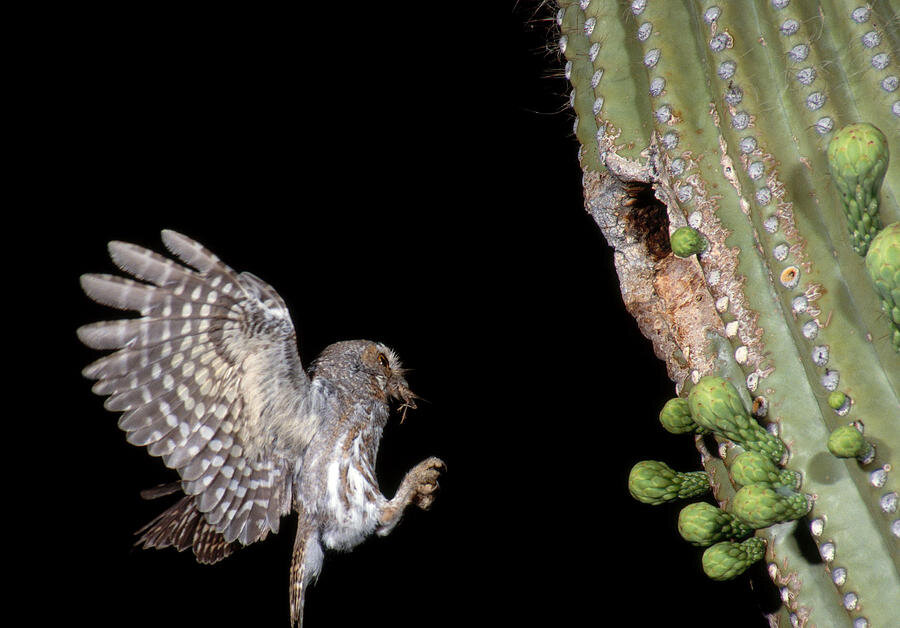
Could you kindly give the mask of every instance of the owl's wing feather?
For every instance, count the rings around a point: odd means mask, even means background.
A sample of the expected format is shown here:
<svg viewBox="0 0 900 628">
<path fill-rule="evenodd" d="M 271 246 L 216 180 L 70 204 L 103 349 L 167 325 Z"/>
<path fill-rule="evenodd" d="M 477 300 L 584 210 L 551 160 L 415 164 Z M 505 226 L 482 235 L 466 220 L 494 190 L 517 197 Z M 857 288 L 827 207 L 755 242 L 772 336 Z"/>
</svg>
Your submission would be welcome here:
<svg viewBox="0 0 900 628">
<path fill-rule="evenodd" d="M 291 470 L 319 426 L 317 413 L 308 412 L 306 400 L 310 383 L 297 352 L 296 335 L 285 303 L 272 287 L 249 273 L 238 274 L 198 243 L 171 230 L 161 233 L 166 247 L 187 266 L 136 245 L 112 241 L 108 247 L 114 263 L 140 281 L 104 274 L 83 275 L 81 282 L 86 294 L 103 305 L 140 312 L 141 318 L 96 323 L 80 327 L 78 337 L 91 348 L 117 350 L 84 368 L 84 376 L 97 380 L 92 390 L 106 396 L 105 408 L 123 412 L 119 422 L 130 443 L 143 447 L 180 473 L 182 488 L 215 534 L 221 534 L 225 543 L 249 544 L 278 529 L 280 518 L 291 508 Z"/>
</svg>

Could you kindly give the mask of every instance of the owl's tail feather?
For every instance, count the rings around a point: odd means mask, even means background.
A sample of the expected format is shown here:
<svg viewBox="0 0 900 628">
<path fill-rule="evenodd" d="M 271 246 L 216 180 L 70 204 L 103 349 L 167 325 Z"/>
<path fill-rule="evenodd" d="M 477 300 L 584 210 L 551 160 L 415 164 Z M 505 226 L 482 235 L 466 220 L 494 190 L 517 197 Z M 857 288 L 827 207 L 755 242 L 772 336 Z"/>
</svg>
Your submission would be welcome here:
<svg viewBox="0 0 900 628">
<path fill-rule="evenodd" d="M 141 535 L 134 545 L 141 545 L 143 549 L 173 547 L 180 551 L 192 548 L 198 562 L 205 564 L 215 563 L 231 555 L 236 548 L 234 543 L 227 543 L 222 534 L 217 533 L 197 509 L 193 497 L 186 496 L 163 512 L 134 534 Z M 168 484 L 141 493 L 143 497 L 150 499 L 173 493 Z"/>
<path fill-rule="evenodd" d="M 304 558 L 306 539 L 304 536 L 298 533 L 295 540 L 290 571 L 290 603 L 291 625 L 298 628 L 302 628 L 303 620 L 303 610 L 306 584 L 306 578 L 304 572 Z"/>
<path fill-rule="evenodd" d="M 298 527 L 292 557 L 290 573 L 290 597 L 291 625 L 298 628 L 302 628 L 305 592 L 309 584 L 317 578 L 320 572 L 323 558 L 323 552 L 318 533 L 302 514 L 298 520 Z"/>
</svg>

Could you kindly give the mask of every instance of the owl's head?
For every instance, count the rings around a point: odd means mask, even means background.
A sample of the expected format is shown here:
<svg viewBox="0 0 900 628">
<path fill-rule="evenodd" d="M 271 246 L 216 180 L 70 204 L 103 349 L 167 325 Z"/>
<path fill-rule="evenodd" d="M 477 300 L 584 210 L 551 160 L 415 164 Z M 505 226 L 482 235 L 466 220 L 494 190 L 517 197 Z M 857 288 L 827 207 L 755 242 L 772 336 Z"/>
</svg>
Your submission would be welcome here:
<svg viewBox="0 0 900 628">
<path fill-rule="evenodd" d="M 418 397 L 411 391 L 405 378 L 405 372 L 396 353 L 384 344 L 366 340 L 353 340 L 335 343 L 327 347 L 312 366 L 314 375 L 328 378 L 333 381 L 356 385 L 366 385 L 374 389 L 375 393 L 386 401 L 393 399 L 400 401 L 403 417 L 408 408 L 416 408 L 415 401 Z"/>
</svg>

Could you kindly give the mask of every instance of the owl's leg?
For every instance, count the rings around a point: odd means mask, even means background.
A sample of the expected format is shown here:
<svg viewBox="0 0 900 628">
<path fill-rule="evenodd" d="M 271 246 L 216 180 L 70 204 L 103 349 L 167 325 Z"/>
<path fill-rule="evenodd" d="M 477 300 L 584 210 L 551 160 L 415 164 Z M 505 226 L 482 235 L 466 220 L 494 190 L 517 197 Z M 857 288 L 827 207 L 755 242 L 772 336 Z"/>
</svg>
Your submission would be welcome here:
<svg viewBox="0 0 900 628">
<path fill-rule="evenodd" d="M 408 472 L 404 478 L 395 496 L 384 507 L 381 513 L 379 525 L 376 531 L 379 536 L 384 536 L 390 533 L 400 520 L 406 507 L 413 503 L 423 510 L 427 510 L 433 501 L 435 492 L 438 487 L 438 476 L 447 469 L 445 463 L 436 457 L 431 457 L 421 462 Z"/>
<path fill-rule="evenodd" d="M 320 572 L 323 558 L 323 551 L 320 543 L 318 531 L 306 521 L 305 517 L 301 514 L 298 521 L 298 525 L 292 557 L 290 573 L 290 606 L 292 626 L 302 627 L 305 592 L 308 584 L 318 576 Z"/>
</svg>

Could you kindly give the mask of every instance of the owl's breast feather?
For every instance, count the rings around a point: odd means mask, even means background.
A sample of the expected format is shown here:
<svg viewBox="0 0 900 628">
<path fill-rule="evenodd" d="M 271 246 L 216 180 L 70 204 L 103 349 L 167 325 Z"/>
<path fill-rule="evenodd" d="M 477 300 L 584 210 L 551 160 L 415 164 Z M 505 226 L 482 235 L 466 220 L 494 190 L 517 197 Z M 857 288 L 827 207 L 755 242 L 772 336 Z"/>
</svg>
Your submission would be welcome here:
<svg viewBox="0 0 900 628">
<path fill-rule="evenodd" d="M 374 471 L 374 460 L 372 440 L 381 436 L 372 434 L 372 429 L 361 429 L 345 433 L 335 444 L 325 469 L 325 489 L 319 511 L 325 514 L 321 533 L 323 541 L 328 548 L 347 550 L 359 544 L 376 529 L 386 500 L 379 491 Z"/>
</svg>

